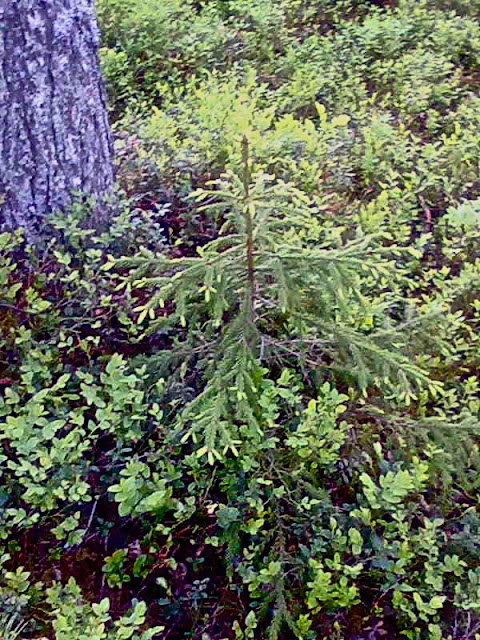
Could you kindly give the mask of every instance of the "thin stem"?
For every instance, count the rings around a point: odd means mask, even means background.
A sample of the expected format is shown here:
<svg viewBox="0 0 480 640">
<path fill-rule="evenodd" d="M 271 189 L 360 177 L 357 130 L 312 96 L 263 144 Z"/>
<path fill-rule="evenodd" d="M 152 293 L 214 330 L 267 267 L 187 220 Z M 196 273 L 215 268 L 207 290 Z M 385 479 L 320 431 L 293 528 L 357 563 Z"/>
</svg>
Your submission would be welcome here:
<svg viewBox="0 0 480 640">
<path fill-rule="evenodd" d="M 249 206 L 250 192 L 250 182 L 251 176 L 249 162 L 249 146 L 247 137 L 244 135 L 242 141 L 242 161 L 243 165 L 242 180 L 244 192 L 244 211 L 246 223 L 246 251 L 247 273 L 247 280 L 248 284 L 246 300 L 247 310 L 247 318 L 253 324 L 255 324 L 255 274 L 254 257 L 253 226 L 252 213 Z"/>
</svg>

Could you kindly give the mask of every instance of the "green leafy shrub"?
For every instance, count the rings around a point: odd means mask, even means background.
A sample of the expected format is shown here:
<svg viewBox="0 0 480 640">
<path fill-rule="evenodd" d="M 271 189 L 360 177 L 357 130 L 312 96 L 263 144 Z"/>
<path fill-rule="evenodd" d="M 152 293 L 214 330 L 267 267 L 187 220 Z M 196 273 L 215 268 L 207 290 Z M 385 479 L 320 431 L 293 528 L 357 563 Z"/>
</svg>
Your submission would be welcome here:
<svg viewBox="0 0 480 640">
<path fill-rule="evenodd" d="M 74 580 L 70 580 L 66 586 L 54 585 L 48 590 L 47 600 L 55 612 L 53 626 L 55 633 L 55 640 L 120 640 L 128 638 L 135 640 L 149 640 L 163 631 L 163 627 L 155 627 L 141 633 L 140 629 L 145 622 L 146 606 L 144 602 L 136 602 L 130 614 L 124 616 L 113 622 L 109 613 L 110 605 L 108 598 L 104 598 L 98 603 L 88 604 L 82 601 L 82 594 Z"/>
<path fill-rule="evenodd" d="M 215 12 L 207 6 L 198 12 L 194 2 L 185 2 L 178 0 L 159 1 L 153 0 L 133 2 L 124 0 L 98 0 L 97 11 L 101 28 L 107 36 L 104 41 L 105 47 L 101 53 L 104 71 L 114 107 L 119 108 L 130 103 L 155 103 L 161 100 L 169 85 L 178 85 L 186 76 L 223 60 L 225 65 L 228 59 L 224 52 L 233 34 L 223 24 Z"/>
</svg>

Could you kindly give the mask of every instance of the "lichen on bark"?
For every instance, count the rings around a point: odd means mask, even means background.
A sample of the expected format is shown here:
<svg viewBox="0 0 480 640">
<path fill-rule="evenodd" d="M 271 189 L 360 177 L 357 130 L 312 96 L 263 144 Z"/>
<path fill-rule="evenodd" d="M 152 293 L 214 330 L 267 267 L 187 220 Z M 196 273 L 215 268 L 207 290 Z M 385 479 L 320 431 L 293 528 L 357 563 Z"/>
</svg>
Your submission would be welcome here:
<svg viewBox="0 0 480 640">
<path fill-rule="evenodd" d="M 105 102 L 105 94 L 98 61 L 99 38 L 93 0 L 0 0 L 0 225 L 9 228 L 24 227 L 30 237 L 38 234 L 47 214 L 67 209 L 74 191 L 100 199 L 109 193 L 114 181 L 111 138 Z"/>
</svg>

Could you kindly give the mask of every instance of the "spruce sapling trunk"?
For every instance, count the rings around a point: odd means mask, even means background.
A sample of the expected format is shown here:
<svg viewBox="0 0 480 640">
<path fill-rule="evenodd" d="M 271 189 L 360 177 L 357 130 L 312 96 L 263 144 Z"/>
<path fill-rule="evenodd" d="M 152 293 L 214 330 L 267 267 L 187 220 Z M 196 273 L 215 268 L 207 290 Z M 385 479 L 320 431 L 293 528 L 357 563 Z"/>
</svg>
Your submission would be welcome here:
<svg viewBox="0 0 480 640">
<path fill-rule="evenodd" d="M 253 326 L 255 323 L 255 303 L 256 287 L 255 276 L 254 253 L 253 230 L 252 207 L 250 201 L 250 178 L 251 180 L 249 161 L 249 146 L 247 137 L 244 134 L 242 142 L 242 163 L 243 167 L 242 176 L 242 180 L 244 191 L 244 208 L 246 232 L 246 251 L 247 273 L 246 312 L 247 319 Z"/>
</svg>

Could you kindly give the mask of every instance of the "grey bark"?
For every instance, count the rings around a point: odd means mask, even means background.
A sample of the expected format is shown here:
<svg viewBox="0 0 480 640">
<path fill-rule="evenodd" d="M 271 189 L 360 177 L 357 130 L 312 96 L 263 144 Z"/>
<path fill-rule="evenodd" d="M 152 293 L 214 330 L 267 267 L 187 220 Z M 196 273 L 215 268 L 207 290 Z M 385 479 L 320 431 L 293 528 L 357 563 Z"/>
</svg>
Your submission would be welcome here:
<svg viewBox="0 0 480 640">
<path fill-rule="evenodd" d="M 31 238 L 37 235 L 45 216 L 51 212 L 66 210 L 71 200 L 73 190 L 100 199 L 110 191 L 114 180 L 111 137 L 106 110 L 105 95 L 98 62 L 99 39 L 93 0 L 0 0 L 0 225 L 9 228 L 24 227 Z"/>
</svg>

